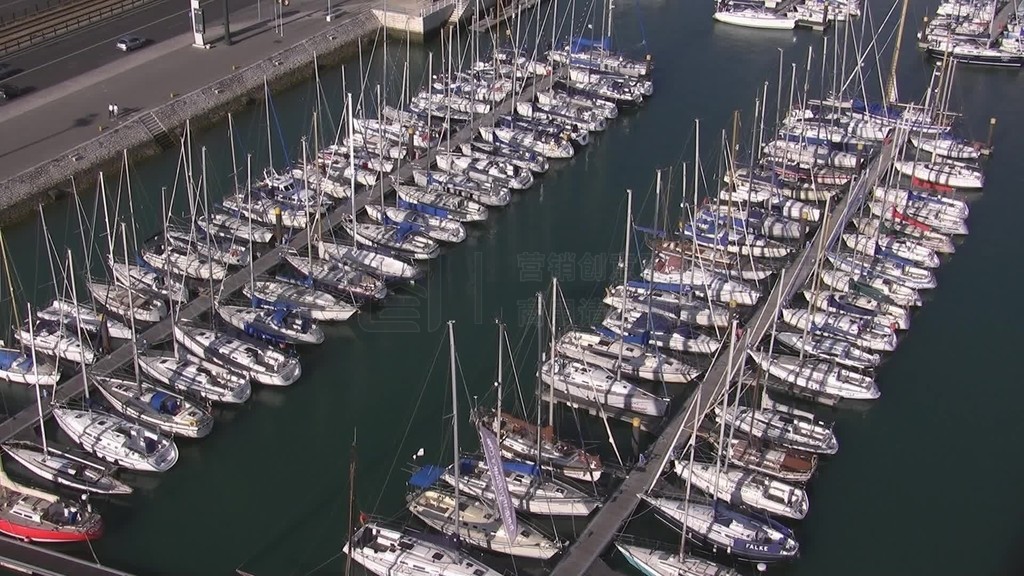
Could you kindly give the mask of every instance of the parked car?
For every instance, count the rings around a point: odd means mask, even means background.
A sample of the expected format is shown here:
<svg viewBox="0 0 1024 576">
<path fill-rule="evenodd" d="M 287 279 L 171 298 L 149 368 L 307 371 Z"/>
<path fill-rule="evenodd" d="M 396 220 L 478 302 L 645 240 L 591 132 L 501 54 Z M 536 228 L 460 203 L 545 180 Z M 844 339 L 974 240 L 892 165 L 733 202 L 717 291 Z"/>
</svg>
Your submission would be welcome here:
<svg viewBox="0 0 1024 576">
<path fill-rule="evenodd" d="M 0 85 L 0 100 L 9 100 L 14 98 L 21 94 L 22 90 L 18 87 L 14 85 L 8 84 Z"/>
<path fill-rule="evenodd" d="M 145 46 L 146 40 L 142 38 L 134 36 L 125 36 L 116 41 L 116 48 L 124 52 L 129 52 Z"/>
</svg>

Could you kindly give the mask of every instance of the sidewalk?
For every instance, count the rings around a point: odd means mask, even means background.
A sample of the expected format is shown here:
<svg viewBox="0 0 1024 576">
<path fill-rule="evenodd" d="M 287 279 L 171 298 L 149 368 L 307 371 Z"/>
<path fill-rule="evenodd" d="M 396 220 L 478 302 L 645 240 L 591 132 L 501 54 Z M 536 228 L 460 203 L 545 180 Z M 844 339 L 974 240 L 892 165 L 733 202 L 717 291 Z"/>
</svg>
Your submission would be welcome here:
<svg viewBox="0 0 1024 576">
<path fill-rule="evenodd" d="M 129 132 L 128 128 L 109 133 L 105 132 L 121 122 L 127 122 L 141 111 L 151 110 L 169 102 L 173 95 L 189 94 L 297 44 L 306 44 L 315 36 L 328 30 L 341 30 L 367 12 L 372 3 L 362 0 L 332 2 L 333 22 L 326 22 L 327 0 L 292 0 L 291 5 L 284 8 L 282 38 L 269 19 L 270 2 L 263 2 L 264 21 L 257 21 L 255 6 L 232 15 L 232 46 L 221 45 L 219 23 L 207 22 L 208 40 L 215 47 L 203 49 L 192 46 L 192 35 L 188 34 L 147 47 L 119 60 L 52 87 L 25 96 L 0 107 L 0 195 L 0 209 L 22 200 L 13 189 L 26 185 L 13 177 L 56 158 L 60 161 L 45 172 L 61 171 L 61 163 L 67 163 L 68 176 L 77 171 L 73 160 L 66 157 L 71 150 L 105 133 L 112 137 L 116 132 Z M 119 105 L 123 120 L 108 120 L 107 107 L 111 102 Z"/>
</svg>

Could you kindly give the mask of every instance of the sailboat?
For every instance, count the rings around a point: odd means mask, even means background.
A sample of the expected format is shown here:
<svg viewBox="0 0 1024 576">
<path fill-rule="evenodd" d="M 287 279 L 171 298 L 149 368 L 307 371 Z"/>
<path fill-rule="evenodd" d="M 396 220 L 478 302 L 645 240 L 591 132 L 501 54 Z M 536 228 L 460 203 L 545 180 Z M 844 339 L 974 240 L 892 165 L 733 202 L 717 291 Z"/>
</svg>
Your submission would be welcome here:
<svg viewBox="0 0 1024 576">
<path fill-rule="evenodd" d="M 445 534 L 453 534 L 464 543 L 494 552 L 529 558 L 548 559 L 560 551 L 560 545 L 527 525 L 517 517 L 513 506 L 500 497 L 496 503 L 499 514 L 489 506 L 478 500 L 460 495 L 459 466 L 454 466 L 452 470 L 455 476 L 453 493 L 433 487 L 444 470 L 433 468 L 424 468 L 413 474 L 409 484 L 421 490 L 410 500 L 408 507 L 411 512 L 433 528 Z M 456 368 L 453 322 L 449 321 L 448 328 L 450 343 L 452 394 L 454 406 L 453 428 L 456 462 L 459 462 Z M 490 445 L 484 445 L 490 459 L 500 459 L 498 453 L 497 438 L 492 435 Z M 503 486 L 504 475 L 495 478 L 496 485 Z M 508 497 L 507 490 L 503 496 Z"/>
<path fill-rule="evenodd" d="M 799 487 L 752 470 L 734 469 L 720 469 L 717 464 L 699 463 L 690 463 L 678 459 L 673 462 L 674 472 L 705 493 L 722 500 L 761 510 L 773 515 L 796 519 L 804 519 L 809 507 L 809 500 L 805 491 Z"/>
<path fill-rule="evenodd" d="M 781 411 L 731 406 L 724 408 L 715 406 L 715 417 L 750 437 L 775 443 L 779 445 L 817 454 L 834 454 L 838 452 L 839 445 L 834 432 L 822 422 L 801 418 Z"/>
<path fill-rule="evenodd" d="M 80 323 L 84 331 L 95 334 L 105 329 L 111 338 L 131 339 L 131 333 L 129 328 L 121 322 L 80 303 L 75 307 L 72 302 L 62 298 L 56 298 L 49 307 L 38 310 L 36 314 L 39 318 L 56 322 L 62 322 L 66 325 L 73 326 Z"/>
<path fill-rule="evenodd" d="M 300 284 L 279 279 L 256 279 L 243 287 L 243 294 L 259 304 L 272 307 L 285 306 L 295 310 L 300 314 L 316 321 L 345 321 L 359 311 L 356 307 L 331 294 Z"/>
<path fill-rule="evenodd" d="M 728 551 L 732 555 L 740 559 L 758 562 L 772 562 L 793 559 L 798 555 L 799 546 L 791 530 L 780 523 L 769 518 L 759 519 L 742 513 L 718 501 L 707 504 L 684 500 L 640 494 L 640 498 L 649 504 L 661 518 L 674 527 L 686 530 L 685 536 L 714 550 Z"/>
<path fill-rule="evenodd" d="M 665 355 L 648 352 L 638 345 L 611 338 L 604 334 L 572 330 L 561 335 L 558 340 L 557 351 L 562 356 L 630 377 L 656 382 L 675 383 L 687 383 L 698 377 L 703 371 L 696 367 L 674 358 Z"/>
<path fill-rule="evenodd" d="M 44 424 L 40 384 L 36 383 L 34 387 L 42 441 L 41 445 L 25 441 L 12 441 L 5 443 L 2 447 L 4 451 L 32 473 L 60 485 L 83 491 L 107 494 L 130 494 L 133 488 L 116 479 L 103 466 L 52 447 L 48 443 Z"/>
<path fill-rule="evenodd" d="M 390 528 L 375 522 L 370 522 L 361 526 L 343 546 L 343 552 L 361 565 L 369 572 L 377 576 L 396 576 L 400 574 L 420 574 L 432 576 L 500 576 L 499 573 L 460 551 L 454 543 L 447 545 L 437 542 L 437 538 L 415 532 L 407 528 L 401 530 Z"/>
<path fill-rule="evenodd" d="M 47 492 L 15 483 L 0 466 L 0 533 L 28 542 L 57 543 L 83 542 L 101 538 L 104 528 L 102 519 L 99 514 L 92 511 L 90 506 L 83 507 Z"/>
<path fill-rule="evenodd" d="M 874 400 L 881 396 L 873 377 L 837 365 L 830 361 L 782 354 L 772 354 L 751 350 L 747 354 L 767 373 L 789 384 L 814 392 L 852 400 Z"/>
<path fill-rule="evenodd" d="M 223 334 L 211 329 L 180 322 L 173 327 L 174 338 L 189 351 L 204 360 L 209 360 L 245 375 L 257 383 L 276 386 L 285 386 L 294 383 L 301 375 L 301 365 L 298 359 L 261 345 Z"/>
<path fill-rule="evenodd" d="M 630 564 L 646 576 L 740 576 L 739 572 L 707 560 L 690 555 L 684 555 L 639 545 L 620 537 L 614 543 L 615 547 L 626 559 Z"/>
<path fill-rule="evenodd" d="M 117 416 L 94 410 L 79 410 L 53 405 L 52 412 L 61 429 L 85 449 L 102 459 L 121 467 L 139 471 L 164 472 L 168 470 L 177 462 L 178 455 L 177 447 L 172 439 L 146 427 L 131 423 Z"/>
<path fill-rule="evenodd" d="M 248 400 L 251 395 L 251 386 L 247 378 L 243 375 L 227 369 L 217 364 L 189 357 L 183 353 L 181 358 L 173 352 L 166 352 L 155 350 L 148 350 L 138 355 L 139 368 L 148 377 L 179 393 L 201 398 L 205 401 L 232 404 L 240 404 Z"/>
<path fill-rule="evenodd" d="M 109 376 L 95 376 L 95 381 L 99 390 L 106 400 L 119 412 L 127 417 L 153 427 L 168 435 L 195 438 L 203 438 L 211 432 L 214 420 L 211 414 L 184 397 L 168 391 L 162 390 L 140 378 L 131 380 Z"/>
<path fill-rule="evenodd" d="M 232 326 L 253 337 L 273 343 L 278 342 L 305 344 L 321 344 L 326 339 L 323 330 L 309 318 L 292 311 L 289 307 L 283 306 L 271 309 L 237 306 L 217 305 L 216 309 L 219 316 Z"/>
</svg>

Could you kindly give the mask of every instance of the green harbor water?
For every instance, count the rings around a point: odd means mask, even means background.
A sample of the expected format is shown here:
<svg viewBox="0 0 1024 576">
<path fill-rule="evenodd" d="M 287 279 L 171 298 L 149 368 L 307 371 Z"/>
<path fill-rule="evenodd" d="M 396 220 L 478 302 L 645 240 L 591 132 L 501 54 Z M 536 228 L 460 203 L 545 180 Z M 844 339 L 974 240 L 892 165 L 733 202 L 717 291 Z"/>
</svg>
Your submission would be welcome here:
<svg viewBox="0 0 1024 576">
<path fill-rule="evenodd" d="M 701 160 L 710 186 L 719 160 L 721 130 L 730 130 L 733 110 L 743 110 L 743 134 L 751 127 L 753 102 L 769 81 L 769 120 L 773 114 L 780 48 L 784 51 L 787 93 L 790 62 L 803 74 L 808 46 L 820 53 L 822 33 L 737 30 L 711 21 L 712 2 L 638 1 L 616 5 L 616 41 L 620 50 L 656 58 L 655 95 L 641 109 L 624 113 L 570 161 L 553 161 L 551 170 L 485 223 L 472 227 L 466 243 L 445 249 L 420 285 L 399 288 L 382 306 L 330 327 L 325 345 L 301 349 L 304 377 L 289 388 L 257 387 L 249 404 L 219 411 L 213 435 L 200 441 L 179 440 L 180 460 L 166 475 L 127 475 L 138 491 L 128 499 L 96 502 L 106 518 L 107 534 L 91 548 L 103 563 L 141 575 L 226 575 L 238 568 L 257 576 L 344 573 L 351 447 L 357 437 L 356 505 L 359 511 L 403 520 L 407 470 L 421 447 L 421 463 L 449 462 L 452 454 L 445 322 L 454 320 L 459 361 L 461 424 L 471 403 L 489 401 L 496 367 L 496 317 L 506 322 L 526 405 L 534 405 L 534 296 L 557 275 L 573 318 L 582 325 L 599 312 L 603 286 L 618 274 L 625 215 L 625 188 L 634 189 L 638 222 L 653 219 L 655 170 L 672 171 L 671 195 L 680 195 L 680 163 L 693 162 L 695 118 L 701 121 Z M 795 524 L 802 555 L 793 565 L 769 568 L 770 573 L 798 576 L 1011 575 L 1024 571 L 1019 543 L 1024 537 L 1024 495 L 1018 486 L 1024 467 L 1015 456 L 1024 433 L 1024 394 L 1014 362 L 1024 335 L 1015 313 L 1024 245 L 1016 235 L 1024 206 L 1017 160 L 1024 151 L 1024 119 L 1018 73 L 962 68 L 957 71 L 951 105 L 964 114 L 962 134 L 984 141 L 991 116 L 999 118 L 984 192 L 971 198 L 970 234 L 938 271 L 939 288 L 930 291 L 898 348 L 877 373 L 882 398 L 866 408 L 822 412 L 835 421 L 841 452 L 824 462 L 810 486 L 811 510 L 807 519 Z M 54 294 L 43 235 L 37 221 L 6 230 L 22 298 L 43 305 Z M 131 167 L 135 214 L 120 210 L 146 236 L 158 230 L 162 187 L 174 187 L 177 151 Z M 294 160 L 300 135 L 308 130 L 317 93 L 312 82 L 274 97 L 275 164 L 281 167 L 286 150 Z M 914 24 L 934 12 L 934 2 L 912 3 L 898 76 L 902 97 L 915 99 L 927 86 L 931 65 L 911 41 Z M 231 161 L 226 125 L 195 138 L 206 148 L 211 198 L 230 190 Z M 235 118 L 240 155 L 252 151 L 257 174 L 268 159 L 265 111 L 255 108 Z M 84 271 L 78 220 L 66 201 L 45 210 L 50 235 L 57 246 L 74 245 L 77 271 Z M 578 433 L 569 413 L 560 409 L 564 435 L 581 437 L 612 460 L 600 421 L 581 413 Z M 322 70 L 323 98 L 335 124 L 342 109 L 341 72 Z M 678 535 L 640 511 L 628 531 L 678 545 Z M 389 99 L 397 94 L 406 47 L 399 41 L 389 44 Z M 1 397 L 9 414 L 35 401 L 30 390 L 3 384 Z M 413 84 L 425 76 L 429 48 L 440 54 L 437 41 L 409 51 Z M 383 53 L 365 54 L 368 95 L 382 79 Z M 102 231 L 90 243 L 91 270 L 100 271 L 107 241 Z M 632 457 L 626 424 L 612 423 L 625 460 Z M 95 183 L 79 183 L 87 213 L 93 212 Z M 360 64 L 346 67 L 347 91 L 357 91 Z M 584 527 L 579 519 L 557 524 L 563 538 Z M 497 562 L 493 565 L 539 574 L 539 565 Z M 874 27 L 892 7 L 872 0 Z M 863 72 L 879 84 L 875 58 L 868 56 Z M 478 446 L 469 425 L 461 426 L 465 449 Z M 119 174 L 107 176 L 108 196 L 116 196 Z M 878 60 L 887 70 L 892 41 Z M 90 558 L 88 547 L 68 550 Z M 186 206 L 179 191 L 174 211 Z M 830 46 L 842 27 L 827 33 Z M 611 563 L 629 574 L 620 558 Z M 505 406 L 521 404 L 509 394 Z"/>
</svg>

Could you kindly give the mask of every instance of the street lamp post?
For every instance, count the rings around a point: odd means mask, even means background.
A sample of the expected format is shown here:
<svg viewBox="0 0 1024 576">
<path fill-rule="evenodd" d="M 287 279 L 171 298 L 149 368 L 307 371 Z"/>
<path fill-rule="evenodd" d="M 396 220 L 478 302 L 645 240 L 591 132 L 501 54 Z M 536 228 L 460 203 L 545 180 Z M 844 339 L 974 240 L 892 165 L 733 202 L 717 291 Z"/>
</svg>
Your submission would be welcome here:
<svg viewBox="0 0 1024 576">
<path fill-rule="evenodd" d="M 232 41 L 230 31 L 229 15 L 229 11 L 228 0 L 223 0 L 224 16 L 224 42 L 226 46 L 232 45 Z"/>
</svg>

